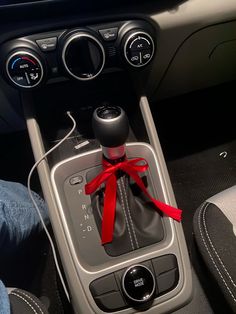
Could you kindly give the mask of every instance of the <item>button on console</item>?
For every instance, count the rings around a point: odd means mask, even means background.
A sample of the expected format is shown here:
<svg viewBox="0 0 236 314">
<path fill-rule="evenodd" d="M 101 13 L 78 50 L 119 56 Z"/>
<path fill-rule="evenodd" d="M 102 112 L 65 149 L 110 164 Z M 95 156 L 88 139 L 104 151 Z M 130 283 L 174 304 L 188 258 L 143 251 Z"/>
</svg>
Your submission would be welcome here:
<svg viewBox="0 0 236 314">
<path fill-rule="evenodd" d="M 118 32 L 118 28 L 116 26 L 115 28 L 103 29 L 99 30 L 99 32 L 102 37 L 105 41 L 113 41 L 117 39 Z"/>
<path fill-rule="evenodd" d="M 83 182 L 83 178 L 80 174 L 79 176 L 75 176 L 71 178 L 70 179 L 69 181 L 71 185 L 75 185 L 79 184 Z"/>
<path fill-rule="evenodd" d="M 127 269 L 123 276 L 122 281 L 122 289 L 125 295 L 129 300 L 130 301 L 136 303 L 142 303 L 150 301 L 154 295 L 155 289 L 155 281 L 154 277 L 152 273 L 146 266 L 140 264 L 138 265 L 134 265 Z"/>
<path fill-rule="evenodd" d="M 169 255 L 164 255 L 151 260 L 153 261 L 152 262 L 153 266 L 156 276 L 158 276 L 163 273 L 171 270 L 175 268 L 178 268 L 176 256 L 172 254 L 167 254 Z"/>
<path fill-rule="evenodd" d="M 117 311 L 126 307 L 127 305 L 118 287 L 114 274 L 110 274 L 93 281 L 90 285 L 90 290 L 98 307 L 103 310 L 106 311 L 111 312 Z"/>
<path fill-rule="evenodd" d="M 94 299 L 97 305 L 103 310 L 108 312 L 112 312 L 117 311 L 123 309 L 127 306 L 120 292 L 119 291 L 115 292 L 115 291 L 110 293 L 95 297 Z"/>
<path fill-rule="evenodd" d="M 168 254 L 168 255 L 161 256 L 152 260 L 153 268 L 154 270 L 157 283 L 159 294 L 163 294 L 168 292 L 172 290 L 177 286 L 179 279 L 179 273 L 177 261 L 176 256 L 172 254 Z"/>
<path fill-rule="evenodd" d="M 49 38 L 45 38 L 37 40 L 36 41 L 36 42 L 41 50 L 44 51 L 52 51 L 56 49 L 57 43 L 57 37 L 51 37 Z"/>
<path fill-rule="evenodd" d="M 175 268 L 158 276 L 157 279 L 157 283 L 160 295 L 168 292 L 169 291 L 170 291 L 176 287 L 179 279 L 179 273 L 177 268 Z"/>
<path fill-rule="evenodd" d="M 97 279 L 90 284 L 90 290 L 93 296 L 99 296 L 104 294 L 109 293 L 113 291 L 119 291 L 115 278 L 114 274 L 111 274 Z"/>
</svg>

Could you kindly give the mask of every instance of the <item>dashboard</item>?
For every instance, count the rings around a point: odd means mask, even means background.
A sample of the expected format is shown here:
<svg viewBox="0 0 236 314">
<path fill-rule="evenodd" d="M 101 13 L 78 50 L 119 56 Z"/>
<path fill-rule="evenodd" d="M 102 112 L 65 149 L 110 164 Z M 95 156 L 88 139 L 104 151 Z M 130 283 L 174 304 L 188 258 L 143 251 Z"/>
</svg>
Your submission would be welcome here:
<svg viewBox="0 0 236 314">
<path fill-rule="evenodd" d="M 0 6 L 1 28 L 0 44 L 16 39 L 42 33 L 67 30 L 93 26 L 93 25 L 106 24 L 138 19 L 147 21 L 155 30 L 155 36 L 156 48 L 151 70 L 146 82 L 146 93 L 156 100 L 164 97 L 169 97 L 224 82 L 235 78 L 235 58 L 232 58 L 235 50 L 235 1 L 227 0 L 224 4 L 219 0 L 208 3 L 202 0 L 174 1 L 132 1 L 127 2 L 122 0 L 118 2 L 103 1 L 39 1 L 13 6 Z M 201 54 L 199 54 L 198 46 L 202 47 Z M 191 76 L 188 70 L 191 69 Z"/>
<path fill-rule="evenodd" d="M 99 76 L 102 72 L 115 72 L 125 68 L 133 68 L 140 69 L 146 66 L 152 61 L 155 50 L 155 31 L 150 24 L 142 20 L 135 20 L 131 21 L 126 21 L 88 26 L 73 29 L 42 33 L 12 40 L 3 45 L 0 53 L 7 57 L 2 60 L 2 67 L 9 82 L 15 87 L 23 89 L 32 89 L 39 86 L 44 82 L 66 76 L 73 78 L 79 81 L 88 81 L 93 80 Z"/>
</svg>

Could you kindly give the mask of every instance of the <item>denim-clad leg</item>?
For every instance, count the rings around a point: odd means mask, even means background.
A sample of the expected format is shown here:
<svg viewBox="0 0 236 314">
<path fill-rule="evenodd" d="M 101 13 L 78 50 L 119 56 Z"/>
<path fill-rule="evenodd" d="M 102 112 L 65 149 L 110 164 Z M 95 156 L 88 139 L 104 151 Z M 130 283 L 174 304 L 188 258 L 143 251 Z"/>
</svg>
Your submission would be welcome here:
<svg viewBox="0 0 236 314">
<path fill-rule="evenodd" d="M 38 215 L 28 194 L 27 188 L 19 183 L 11 182 L 0 180 L 0 267 L 2 267 L 1 262 L 1 255 L 14 253 L 20 243 L 28 238 L 32 234 L 41 230 L 42 226 Z M 0 282 L 0 314 L 10 314 L 10 309 L 7 291 L 1 280 Z M 49 223 L 48 212 L 45 203 L 39 195 L 34 192 L 32 193 L 38 205 L 44 219 L 45 223 Z"/>
<path fill-rule="evenodd" d="M 8 294 L 6 289 L 1 280 L 0 282 L 0 314 L 10 314 L 10 308 Z"/>
<path fill-rule="evenodd" d="M 36 210 L 28 194 L 27 188 L 23 185 L 19 183 L 11 182 L 0 180 L 0 246 L 1 254 L 4 254 L 5 249 L 8 252 L 15 249 L 17 245 L 21 243 L 21 241 L 25 240 L 31 234 L 38 231 L 42 228 L 40 220 Z M 39 207 L 45 222 L 47 223 L 49 222 L 48 213 L 45 203 L 39 195 L 34 192 L 32 192 L 35 199 Z"/>
</svg>

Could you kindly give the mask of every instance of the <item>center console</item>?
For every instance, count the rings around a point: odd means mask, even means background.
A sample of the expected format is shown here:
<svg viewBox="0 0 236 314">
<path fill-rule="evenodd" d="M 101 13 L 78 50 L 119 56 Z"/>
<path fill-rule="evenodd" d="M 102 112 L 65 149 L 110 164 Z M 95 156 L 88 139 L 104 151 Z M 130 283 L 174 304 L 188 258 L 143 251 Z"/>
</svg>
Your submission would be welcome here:
<svg viewBox="0 0 236 314">
<path fill-rule="evenodd" d="M 38 171 L 44 196 L 48 205 L 53 229 L 68 284 L 74 313 L 134 313 L 142 311 L 149 313 L 169 313 L 183 306 L 191 299 L 192 287 L 191 269 L 181 224 L 159 211 L 138 187 L 135 181 L 122 171 L 117 173 L 116 210 L 112 240 L 107 243 L 101 243 L 102 228 L 104 217 L 104 185 L 89 196 L 85 191 L 85 186 L 101 172 L 104 166 L 104 159 L 115 166 L 122 161 L 142 157 L 150 167 L 139 176 L 149 194 L 161 202 L 175 206 L 175 200 L 162 151 L 144 87 L 152 62 L 158 55 L 158 46 L 155 40 L 156 29 L 148 20 L 128 20 L 103 24 L 89 25 L 49 31 L 10 40 L 0 47 L 2 75 L 8 83 L 20 90 L 30 137 L 35 159 L 39 160 L 47 150 L 60 141 L 71 127 L 65 113 L 70 110 L 77 123 L 77 127 L 71 137 L 46 159 L 39 164 Z"/>
</svg>

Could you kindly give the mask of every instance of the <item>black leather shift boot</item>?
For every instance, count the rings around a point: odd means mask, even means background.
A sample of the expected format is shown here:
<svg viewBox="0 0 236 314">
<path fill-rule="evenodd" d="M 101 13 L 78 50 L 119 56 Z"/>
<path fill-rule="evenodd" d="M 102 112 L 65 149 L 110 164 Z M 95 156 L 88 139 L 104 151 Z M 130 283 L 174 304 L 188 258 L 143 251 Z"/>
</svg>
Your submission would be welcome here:
<svg viewBox="0 0 236 314">
<path fill-rule="evenodd" d="M 120 171 L 119 175 L 117 175 L 117 195 L 116 210 L 114 231 L 113 236 L 113 240 L 110 244 L 103 245 L 108 255 L 113 256 L 118 256 L 129 252 L 158 242 L 162 240 L 164 236 L 164 234 L 161 216 L 154 205 L 130 179 L 126 174 Z M 91 196 L 93 213 L 98 229 L 101 235 L 101 227 L 104 193 L 105 188 L 101 187 L 98 191 Z M 95 177 L 97 173 L 96 169 L 89 172 L 87 177 L 88 181 Z"/>
</svg>

